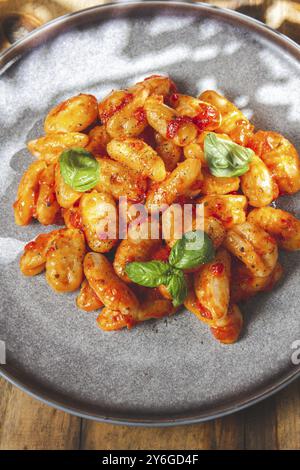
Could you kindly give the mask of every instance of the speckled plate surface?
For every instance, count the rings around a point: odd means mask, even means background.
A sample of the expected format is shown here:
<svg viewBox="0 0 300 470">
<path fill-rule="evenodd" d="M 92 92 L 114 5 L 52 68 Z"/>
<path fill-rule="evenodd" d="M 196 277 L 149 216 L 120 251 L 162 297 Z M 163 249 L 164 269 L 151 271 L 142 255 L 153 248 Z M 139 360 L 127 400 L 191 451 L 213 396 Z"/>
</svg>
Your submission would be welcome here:
<svg viewBox="0 0 300 470">
<path fill-rule="evenodd" d="M 40 135 L 46 111 L 56 103 L 78 92 L 90 92 L 100 98 L 113 88 L 121 88 L 153 73 L 168 73 L 185 93 L 196 94 L 207 88 L 219 89 L 244 110 L 258 128 L 278 130 L 292 140 L 300 150 L 299 122 L 300 118 L 300 53 L 297 45 L 254 21 L 232 12 L 194 4 L 147 2 L 98 7 L 58 19 L 36 31 L 0 57 L 0 156 L 1 160 L 0 187 L 1 208 L 0 231 L 1 294 L 0 340 L 7 342 L 7 364 L 1 367 L 1 373 L 9 380 L 48 403 L 85 417 L 121 423 L 165 425 L 200 421 L 232 412 L 259 400 L 282 387 L 299 374 L 299 367 L 292 364 L 293 345 L 300 339 L 299 296 L 300 254 L 282 254 L 281 259 L 286 271 L 285 279 L 272 293 L 264 294 L 241 306 L 245 316 L 245 327 L 240 342 L 227 347 L 214 341 L 208 329 L 191 314 L 183 311 L 170 319 L 143 323 L 132 330 L 109 333 L 101 332 L 95 325 L 96 314 L 79 311 L 75 306 L 75 295 L 57 295 L 50 290 L 43 275 L 26 279 L 19 273 L 18 260 L 24 244 L 42 231 L 49 231 L 36 223 L 24 228 L 16 227 L 13 220 L 12 205 L 21 175 L 31 160 L 25 142 Z M 280 205 L 300 215 L 300 195 L 282 199 Z"/>
</svg>

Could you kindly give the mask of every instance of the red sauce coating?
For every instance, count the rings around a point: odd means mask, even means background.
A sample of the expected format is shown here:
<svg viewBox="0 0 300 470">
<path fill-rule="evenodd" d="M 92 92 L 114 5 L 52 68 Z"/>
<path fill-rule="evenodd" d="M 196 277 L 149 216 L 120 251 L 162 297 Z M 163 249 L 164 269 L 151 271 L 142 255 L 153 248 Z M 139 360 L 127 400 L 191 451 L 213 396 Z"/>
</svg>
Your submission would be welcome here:
<svg viewBox="0 0 300 470">
<path fill-rule="evenodd" d="M 201 304 L 197 298 L 196 303 L 196 307 L 199 311 L 202 317 L 208 319 L 212 319 L 212 315 L 210 311 Z"/>
<path fill-rule="evenodd" d="M 144 110 L 143 107 L 138 107 L 133 114 L 135 119 L 136 119 L 138 123 L 141 123 L 146 122 L 146 115 Z"/>
<path fill-rule="evenodd" d="M 122 100 L 119 104 L 114 106 L 110 106 L 107 110 L 103 110 L 103 112 L 99 112 L 101 122 L 105 124 L 114 114 L 124 108 L 127 104 L 133 100 L 133 94 L 129 93 L 126 93 L 126 94 Z"/>
<path fill-rule="evenodd" d="M 211 129 L 213 128 L 217 128 L 219 125 L 219 113 L 214 107 L 207 104 L 201 103 L 199 106 L 199 112 L 192 120 L 199 130 L 200 131 L 204 131 L 209 125 Z"/>
<path fill-rule="evenodd" d="M 170 105 L 174 107 L 177 103 L 179 98 L 178 94 L 175 92 L 176 93 L 172 93 L 169 97 L 169 101 L 168 99 Z"/>
<path fill-rule="evenodd" d="M 260 156 L 271 151 L 273 148 L 273 146 L 268 135 L 264 133 L 260 134 L 260 132 L 252 137 L 248 140 L 247 147 L 251 148 L 258 156 Z"/>
<path fill-rule="evenodd" d="M 166 136 L 169 140 L 173 138 L 177 135 L 180 128 L 181 127 L 186 124 L 192 122 L 192 118 L 185 116 L 178 116 L 168 122 Z"/>
<path fill-rule="evenodd" d="M 165 245 L 165 246 L 159 248 L 153 255 L 153 259 L 163 261 L 168 261 L 170 253 L 171 250 L 169 246 Z"/>
<path fill-rule="evenodd" d="M 292 219 L 286 219 L 282 218 L 281 221 L 285 226 L 288 229 L 292 229 L 293 227 L 293 223 Z"/>
<path fill-rule="evenodd" d="M 71 210 L 69 220 L 70 218 L 70 223 L 73 227 L 78 229 L 82 229 L 82 221 L 81 216 L 78 210 Z"/>
<path fill-rule="evenodd" d="M 25 253 L 26 252 L 34 249 L 37 248 L 37 243 L 36 241 L 32 241 L 28 243 L 27 243 L 24 248 Z"/>
<path fill-rule="evenodd" d="M 203 181 L 201 180 L 196 180 L 190 187 L 191 190 L 195 190 L 200 189 L 203 185 Z"/>
<path fill-rule="evenodd" d="M 220 276 L 222 275 L 224 271 L 224 267 L 223 263 L 219 262 L 214 264 L 213 264 L 210 269 L 214 276 Z"/>
</svg>

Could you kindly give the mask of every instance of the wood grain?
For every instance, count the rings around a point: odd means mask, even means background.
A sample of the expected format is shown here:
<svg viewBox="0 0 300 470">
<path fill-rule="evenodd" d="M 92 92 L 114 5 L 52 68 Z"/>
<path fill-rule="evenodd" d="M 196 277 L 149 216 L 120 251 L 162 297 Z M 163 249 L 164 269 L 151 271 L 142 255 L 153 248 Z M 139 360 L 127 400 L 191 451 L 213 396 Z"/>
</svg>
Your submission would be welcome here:
<svg viewBox="0 0 300 470">
<path fill-rule="evenodd" d="M 59 450 L 78 449 L 80 440 L 80 433 L 81 419 L 57 410 L 41 403 L 22 392 L 2 379 L 0 379 L 0 450 L 9 449 L 29 449 L 33 450 L 42 449 L 54 449 Z"/>
<path fill-rule="evenodd" d="M 277 448 L 282 450 L 295 449 L 300 449 L 300 379 L 293 384 L 278 395 L 274 399 L 276 403 L 277 417 Z"/>
</svg>

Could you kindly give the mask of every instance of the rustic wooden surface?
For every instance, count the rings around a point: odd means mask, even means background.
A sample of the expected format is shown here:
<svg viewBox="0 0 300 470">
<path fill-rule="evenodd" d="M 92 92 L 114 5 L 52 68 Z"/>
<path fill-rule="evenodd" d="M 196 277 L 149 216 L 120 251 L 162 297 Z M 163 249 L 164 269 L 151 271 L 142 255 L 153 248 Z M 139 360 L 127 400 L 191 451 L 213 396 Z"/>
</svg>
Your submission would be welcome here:
<svg viewBox="0 0 300 470">
<path fill-rule="evenodd" d="M 227 417 L 203 424 L 160 429 L 146 428 L 148 429 L 103 424 L 81 419 L 49 407 L 33 399 L 0 378 L 0 450 L 9 449 L 105 449 L 109 450 L 126 449 L 287 449 L 300 449 L 300 380 L 297 381 L 273 397 L 249 409 Z M 8 46 L 24 32 L 57 16 L 86 7 L 105 2 L 89 0 L 37 0 L 33 1 L 15 0 L 0 0 L 0 50 Z M 298 1 L 267 0 L 220 0 L 207 2 L 237 9 L 264 21 L 300 42 L 300 5 Z M 11 31 L 7 31 L 10 25 L 3 22 L 15 12 L 21 15 L 21 28 L 13 27 Z"/>
<path fill-rule="evenodd" d="M 275 450 L 300 449 L 300 381 L 296 382 L 273 397 L 251 408 L 224 418 L 201 424 L 168 428 L 143 428 L 120 426 L 99 423 L 74 417 L 66 413 L 54 409 L 35 400 L 3 380 L 0 380 L 0 450 L 9 449 L 40 449 L 65 450 L 78 449 L 103 450 L 172 449 L 197 449 L 201 450 L 216 449 L 248 449 L 252 450 L 259 449 Z"/>
</svg>

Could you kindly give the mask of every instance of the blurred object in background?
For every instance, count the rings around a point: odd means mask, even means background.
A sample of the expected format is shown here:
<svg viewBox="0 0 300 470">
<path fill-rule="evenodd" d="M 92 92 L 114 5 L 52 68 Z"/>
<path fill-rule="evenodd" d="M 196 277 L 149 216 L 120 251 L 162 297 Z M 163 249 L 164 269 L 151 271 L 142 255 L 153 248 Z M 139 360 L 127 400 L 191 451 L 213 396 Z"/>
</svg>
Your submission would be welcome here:
<svg viewBox="0 0 300 470">
<path fill-rule="evenodd" d="M 85 8 L 101 4 L 109 3 L 110 0 L 34 0 L 0 0 L 0 51 L 8 47 L 16 41 L 37 27 L 59 16 Z M 299 0 L 209 0 L 203 3 L 215 5 L 226 8 L 230 8 L 262 21 L 290 37 L 300 44 L 300 4 Z"/>
<path fill-rule="evenodd" d="M 222 7 L 230 8 L 259 20 L 265 23 L 272 28 L 277 29 L 284 34 L 288 36 L 300 44 L 300 4 L 299 0 L 215 0 L 209 0 L 209 1 L 204 2 Z"/>
</svg>

